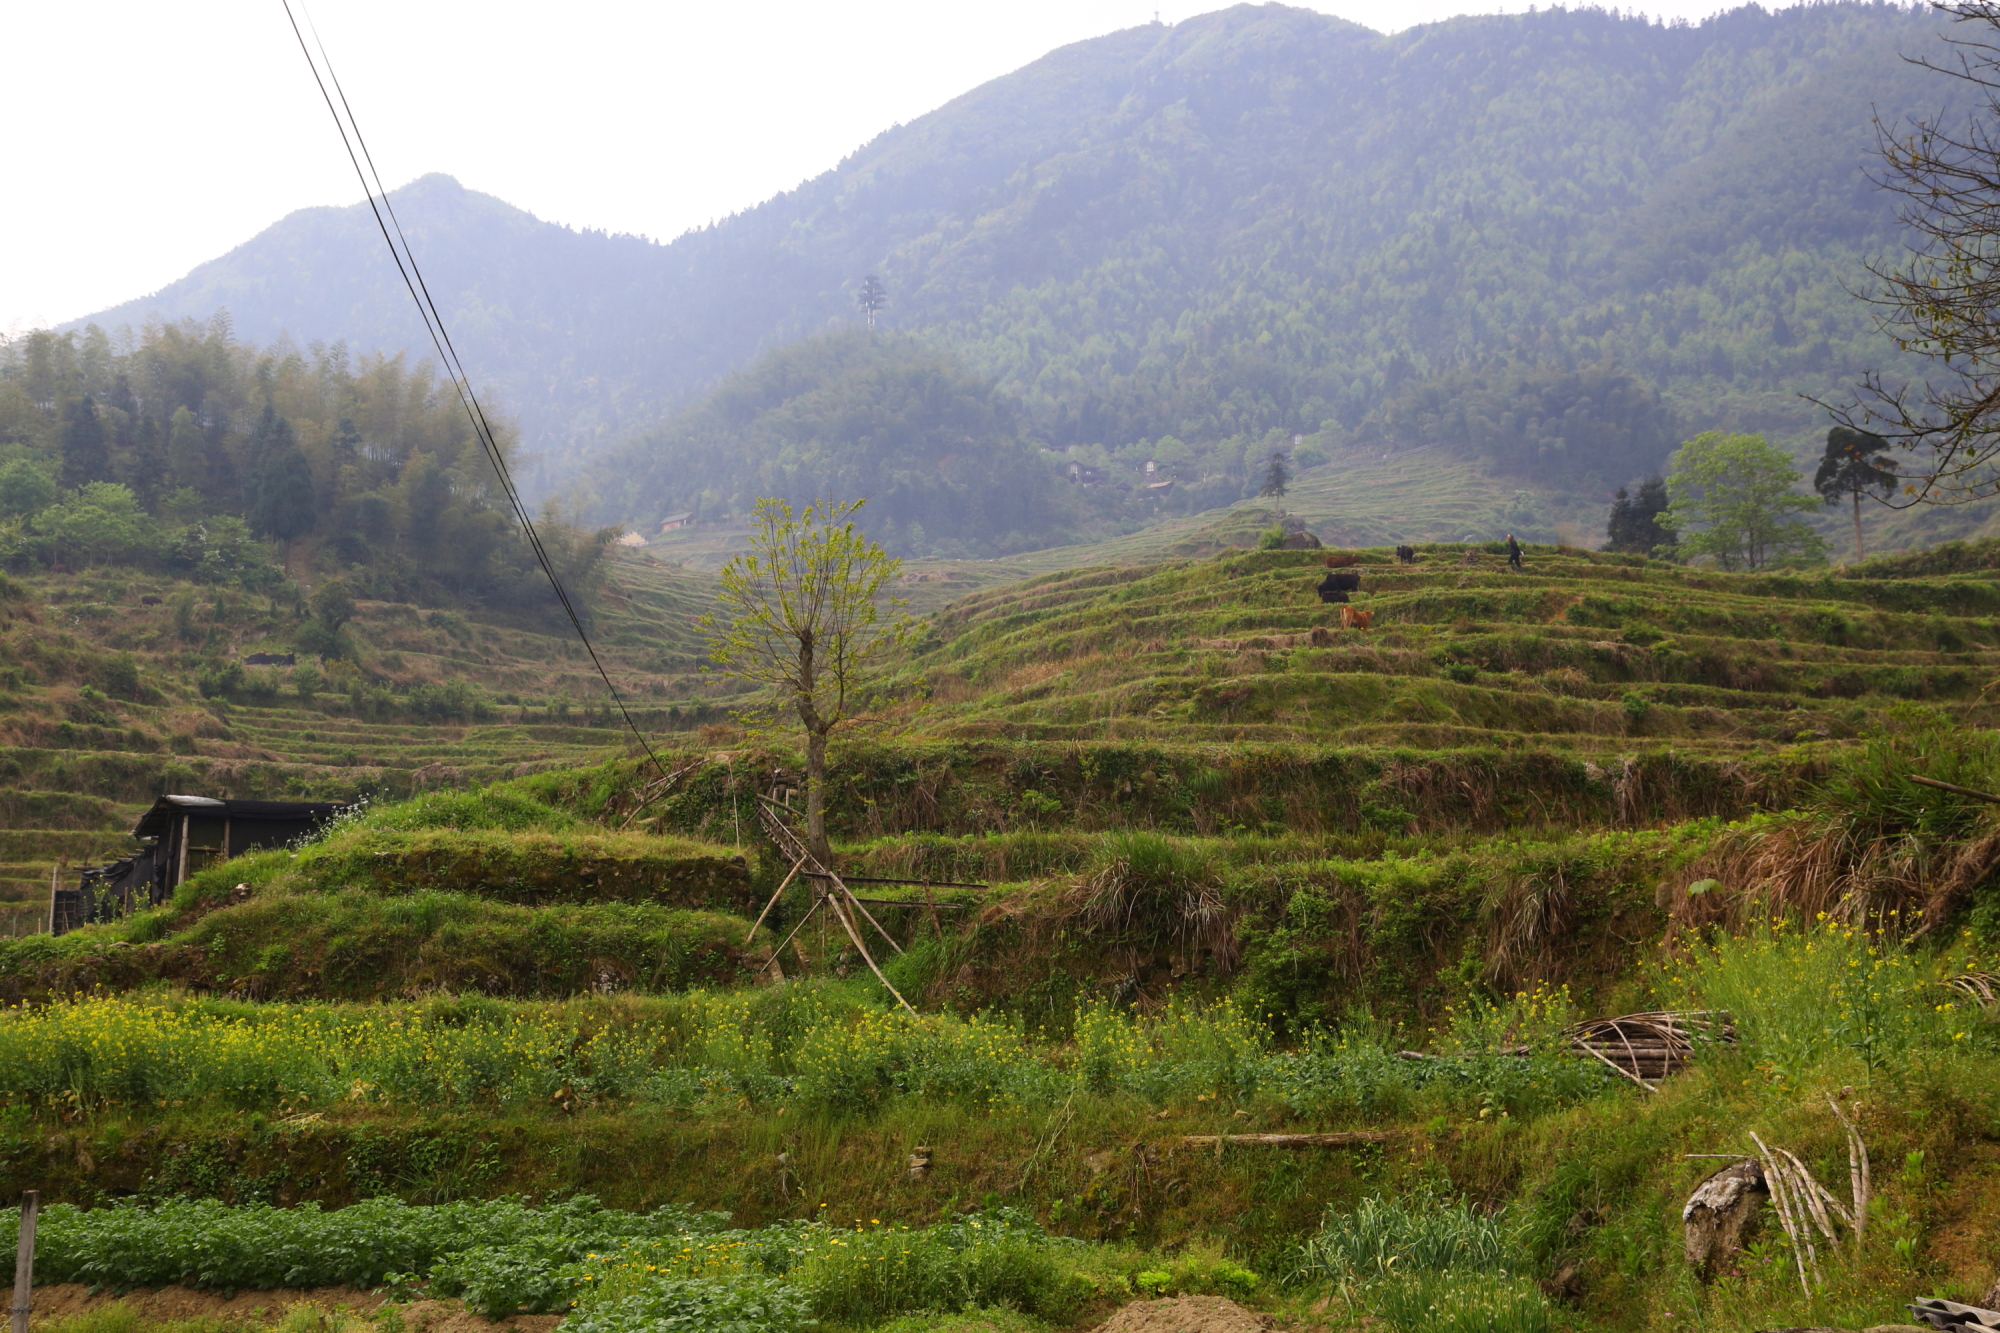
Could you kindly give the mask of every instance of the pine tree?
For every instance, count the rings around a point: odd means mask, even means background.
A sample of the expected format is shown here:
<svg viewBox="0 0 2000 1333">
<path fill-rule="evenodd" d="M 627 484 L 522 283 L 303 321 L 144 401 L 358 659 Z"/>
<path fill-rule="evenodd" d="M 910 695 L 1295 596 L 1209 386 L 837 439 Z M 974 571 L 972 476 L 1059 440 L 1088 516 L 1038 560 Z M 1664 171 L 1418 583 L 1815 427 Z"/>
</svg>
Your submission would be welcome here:
<svg viewBox="0 0 2000 1333">
<path fill-rule="evenodd" d="M 105 428 L 92 396 L 87 395 L 64 408 L 65 423 L 62 438 L 62 460 L 61 483 L 64 488 L 77 488 L 89 482 L 111 480 L 109 451 Z"/>
<path fill-rule="evenodd" d="M 1260 497 L 1281 501 L 1287 492 L 1292 475 L 1289 465 L 1289 459 L 1283 451 L 1273 450 L 1265 467 L 1259 493 Z"/>
<path fill-rule="evenodd" d="M 1891 446 L 1889 441 L 1878 435 L 1844 426 L 1835 426 L 1828 432 L 1824 455 L 1815 473 L 1814 487 L 1829 507 L 1852 499 L 1856 562 L 1865 557 L 1859 504 L 1864 491 L 1879 490 L 1886 496 L 1895 494 L 1900 477 L 1884 456 Z"/>
</svg>

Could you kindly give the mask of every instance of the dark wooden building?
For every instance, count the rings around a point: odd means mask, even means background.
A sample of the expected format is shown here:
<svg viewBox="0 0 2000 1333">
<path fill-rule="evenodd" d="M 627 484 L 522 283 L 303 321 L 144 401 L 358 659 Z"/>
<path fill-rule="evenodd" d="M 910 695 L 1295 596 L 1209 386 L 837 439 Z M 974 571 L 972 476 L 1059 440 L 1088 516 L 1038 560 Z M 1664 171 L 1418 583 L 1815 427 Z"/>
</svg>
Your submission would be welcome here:
<svg viewBox="0 0 2000 1333">
<path fill-rule="evenodd" d="M 164 903 L 179 883 L 211 865 L 256 849 L 281 847 L 318 829 L 347 807 L 333 802 L 290 802 L 223 799 L 184 795 L 164 795 L 143 815 L 132 832 L 143 848 L 131 858 L 83 869 L 77 888 L 56 888 L 50 911 L 51 932 L 58 935 L 91 921 L 113 919 L 134 909 Z"/>
</svg>

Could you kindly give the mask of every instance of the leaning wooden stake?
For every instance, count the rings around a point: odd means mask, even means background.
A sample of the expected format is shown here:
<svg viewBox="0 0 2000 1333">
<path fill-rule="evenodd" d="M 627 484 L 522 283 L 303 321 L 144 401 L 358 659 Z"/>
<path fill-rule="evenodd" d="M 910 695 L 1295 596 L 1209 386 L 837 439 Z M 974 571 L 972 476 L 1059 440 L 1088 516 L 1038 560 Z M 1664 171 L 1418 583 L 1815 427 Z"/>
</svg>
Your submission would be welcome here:
<svg viewBox="0 0 2000 1333">
<path fill-rule="evenodd" d="M 744 947 L 747 948 L 785 890 L 804 865 L 804 860 L 800 859 L 793 864 L 790 870 L 768 901 L 746 936 Z"/>
<path fill-rule="evenodd" d="M 13 1301 L 11 1306 L 12 1333 L 27 1333 L 32 1285 L 36 1222 L 39 1200 L 39 1191 L 25 1191 L 21 1202 Z"/>
</svg>

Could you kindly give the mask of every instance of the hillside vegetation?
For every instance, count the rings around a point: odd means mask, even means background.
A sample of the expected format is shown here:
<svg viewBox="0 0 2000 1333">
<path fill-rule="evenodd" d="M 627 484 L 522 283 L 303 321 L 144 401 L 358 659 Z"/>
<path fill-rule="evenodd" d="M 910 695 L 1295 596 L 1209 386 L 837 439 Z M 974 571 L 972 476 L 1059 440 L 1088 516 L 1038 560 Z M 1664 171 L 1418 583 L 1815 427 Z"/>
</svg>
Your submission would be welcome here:
<svg viewBox="0 0 2000 1333">
<path fill-rule="evenodd" d="M 378 800 L 311 843 L 210 867 L 160 910 L 65 935 L 0 942 L 0 1122 L 9 1178 L 94 1209 L 51 1214 L 52 1272 L 84 1279 L 267 1283 L 275 1245 L 302 1282 L 390 1281 L 340 1259 L 346 1227 L 390 1228 L 410 1266 L 403 1291 L 496 1312 L 562 1308 L 585 1331 L 648 1310 L 753 1311 L 744 1327 L 1080 1329 L 1145 1296 L 1220 1295 L 1327 1329 L 1371 1316 L 1403 1333 L 1430 1333 L 1450 1307 L 1472 1327 L 1670 1329 L 1693 1308 L 1717 1328 L 1872 1327 L 1918 1293 L 1976 1299 L 2000 1262 L 1988 1209 L 2000 1081 L 2000 1014 L 1986 997 L 2000 936 L 2000 842 L 1988 804 L 1911 785 L 1915 773 L 1990 792 L 2000 785 L 1987 688 L 2000 657 L 2000 591 L 1983 544 L 1826 575 L 1729 575 L 1536 546 L 1519 572 L 1479 545 L 1359 551 L 1361 631 L 1313 595 L 1322 553 L 1235 549 L 1215 530 L 1203 555 L 1058 572 L 958 597 L 895 669 L 878 723 L 836 747 L 828 805 L 838 859 L 888 936 L 869 935 L 889 980 L 922 1011 L 904 1016 L 795 878 L 750 933 L 787 869 L 759 834 L 756 805 L 797 759 L 725 727 L 665 741 L 674 785 L 629 754 L 513 775 L 470 766 L 409 801 Z M 1848 1144 L 1838 1114 L 1854 1120 L 1876 1165 L 1868 1232 L 1820 1247 L 1807 1296 L 1776 1218 L 1706 1287 L 1681 1258 L 1680 1204 L 1721 1155 L 1779 1143 L 1839 1191 Z M 1660 1007 L 1729 1011 L 1734 1041 L 1695 1043 L 1689 1067 L 1647 1092 L 1569 1045 L 1576 1019 Z M 198 1207 L 215 1258 L 198 1271 L 175 1235 Z M 1216 1135 L 1332 1134 L 1331 1146 L 1272 1148 Z"/>
<path fill-rule="evenodd" d="M 307 646 L 316 625 L 292 599 L 114 567 L 73 575 L 0 576 L 0 908 L 14 927 L 45 918 L 52 865 L 79 865 L 125 853 L 136 814 L 164 791 L 269 799 L 386 797 L 621 754 L 630 742 L 582 648 L 539 624 L 395 602 L 360 601 L 341 632 L 344 656 L 326 662 Z M 710 604 L 710 583 L 639 559 L 624 559 L 605 588 L 594 639 L 633 710 L 649 727 L 669 731 L 724 720 L 716 683 L 701 679 L 693 620 Z M 244 665 L 258 651 L 295 654 L 295 666 Z"/>
</svg>

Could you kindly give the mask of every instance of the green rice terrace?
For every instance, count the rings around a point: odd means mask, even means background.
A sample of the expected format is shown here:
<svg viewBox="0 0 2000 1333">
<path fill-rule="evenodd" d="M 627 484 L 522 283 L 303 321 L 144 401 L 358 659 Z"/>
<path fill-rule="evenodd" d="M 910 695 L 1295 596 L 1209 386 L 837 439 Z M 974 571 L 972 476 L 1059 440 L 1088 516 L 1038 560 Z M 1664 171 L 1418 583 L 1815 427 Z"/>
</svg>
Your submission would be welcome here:
<svg viewBox="0 0 2000 1333">
<path fill-rule="evenodd" d="M 835 744 L 826 799 L 837 871 L 855 891 L 878 975 L 766 833 L 800 772 L 787 736 L 737 728 L 690 622 L 713 598 L 707 576 L 623 559 L 597 631 L 667 774 L 628 747 L 560 635 L 460 614 L 365 603 L 346 667 L 228 667 L 290 643 L 292 608 L 104 575 L 4 584 L 5 876 L 15 902 L 45 893 L 52 859 L 109 855 L 138 810 L 163 790 L 367 799 L 308 841 L 212 865 L 126 920 L 0 939 L 0 1175 L 41 1192 L 36 1326 L 65 1331 L 541 1328 L 1004 1332 L 1389 1328 L 1396 1333 L 1843 1329 L 1909 1324 L 1911 1300 L 2000 1301 L 2000 817 L 2000 700 L 2000 557 L 1982 542 L 1834 570 L 1735 575 L 1547 546 L 1512 571 L 1497 548 L 1449 544 L 1357 551 L 1359 629 L 1315 595 L 1327 552 L 1254 549 L 1256 516 L 1174 537 L 1183 547 L 1057 571 L 919 565 L 922 633 L 883 674 L 878 712 Z"/>
</svg>

